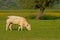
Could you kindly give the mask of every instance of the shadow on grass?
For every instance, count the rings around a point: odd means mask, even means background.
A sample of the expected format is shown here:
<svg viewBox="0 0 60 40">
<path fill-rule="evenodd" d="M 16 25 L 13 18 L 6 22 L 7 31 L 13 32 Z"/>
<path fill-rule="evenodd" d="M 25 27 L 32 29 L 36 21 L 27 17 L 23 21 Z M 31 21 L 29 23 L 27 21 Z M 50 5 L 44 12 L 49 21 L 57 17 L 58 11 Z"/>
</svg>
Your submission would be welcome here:
<svg viewBox="0 0 60 40">
<path fill-rule="evenodd" d="M 60 19 L 60 15 L 59 17 L 54 16 L 44 15 L 41 17 L 40 16 L 40 20 L 56 20 Z M 36 16 L 31 15 L 29 16 L 24 18 L 31 19 L 36 19 Z"/>
<path fill-rule="evenodd" d="M 18 31 L 18 29 L 19 28 L 12 28 L 12 31 Z M 25 28 L 23 28 L 22 31 L 27 31 L 27 29 Z M 20 32 L 21 30 L 22 29 L 19 30 Z"/>
</svg>

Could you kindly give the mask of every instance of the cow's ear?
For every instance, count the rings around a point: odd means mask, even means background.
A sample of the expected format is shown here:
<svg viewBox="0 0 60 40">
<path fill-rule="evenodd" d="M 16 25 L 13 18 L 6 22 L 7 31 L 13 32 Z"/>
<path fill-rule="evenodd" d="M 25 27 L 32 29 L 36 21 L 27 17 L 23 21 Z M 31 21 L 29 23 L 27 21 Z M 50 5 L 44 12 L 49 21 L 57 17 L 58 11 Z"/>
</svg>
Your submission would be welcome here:
<svg viewBox="0 0 60 40">
<path fill-rule="evenodd" d="M 28 24 L 27 25 L 28 27 Z"/>
</svg>

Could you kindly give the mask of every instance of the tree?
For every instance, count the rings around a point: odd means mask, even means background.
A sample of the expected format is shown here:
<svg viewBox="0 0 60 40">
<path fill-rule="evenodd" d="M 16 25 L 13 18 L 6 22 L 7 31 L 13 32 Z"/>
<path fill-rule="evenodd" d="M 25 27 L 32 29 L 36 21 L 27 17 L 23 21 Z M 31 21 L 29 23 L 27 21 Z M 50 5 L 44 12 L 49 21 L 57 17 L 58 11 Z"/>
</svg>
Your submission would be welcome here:
<svg viewBox="0 0 60 40">
<path fill-rule="evenodd" d="M 43 14 L 46 8 L 53 5 L 54 4 L 56 4 L 54 3 L 59 1 L 57 0 L 35 0 L 35 8 L 39 8 L 39 12 L 37 16 L 36 15 L 36 19 L 39 19 Z"/>
</svg>

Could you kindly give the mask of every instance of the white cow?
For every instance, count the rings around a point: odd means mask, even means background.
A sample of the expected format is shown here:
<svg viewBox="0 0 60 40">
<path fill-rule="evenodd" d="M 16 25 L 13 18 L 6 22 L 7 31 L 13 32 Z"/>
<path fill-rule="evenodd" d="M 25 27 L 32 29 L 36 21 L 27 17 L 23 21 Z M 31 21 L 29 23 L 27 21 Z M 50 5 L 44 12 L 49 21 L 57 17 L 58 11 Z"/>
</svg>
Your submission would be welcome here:
<svg viewBox="0 0 60 40">
<path fill-rule="evenodd" d="M 8 28 L 12 31 L 11 25 L 14 24 L 18 24 L 19 25 L 18 30 L 19 32 L 20 28 L 22 32 L 23 27 L 26 27 L 27 30 L 31 30 L 31 28 L 26 19 L 22 17 L 16 16 L 8 16 L 8 19 L 6 21 L 6 30 L 8 30 Z"/>
</svg>

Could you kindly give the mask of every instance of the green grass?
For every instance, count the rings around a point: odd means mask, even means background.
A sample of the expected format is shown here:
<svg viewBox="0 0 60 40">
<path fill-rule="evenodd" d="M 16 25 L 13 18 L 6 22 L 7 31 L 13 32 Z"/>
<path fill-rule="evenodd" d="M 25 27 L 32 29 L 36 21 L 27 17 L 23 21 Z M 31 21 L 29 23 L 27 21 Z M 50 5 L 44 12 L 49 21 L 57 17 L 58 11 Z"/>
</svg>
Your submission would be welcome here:
<svg viewBox="0 0 60 40">
<path fill-rule="evenodd" d="M 8 30 L 7 32 L 5 29 L 7 16 L 12 15 L 14 15 L 26 17 L 30 16 L 28 17 L 32 16 L 36 16 L 38 12 L 39 11 L 28 11 L 30 10 L 26 11 L 7 11 L 3 10 L 5 11 L 0 11 L 0 40 L 60 40 L 60 20 L 38 20 L 32 19 L 28 19 L 28 21 L 30 24 L 32 28 L 32 30 L 30 31 L 28 31 L 24 29 L 23 31 L 19 31 L 17 30 L 18 26 L 19 25 L 11 25 L 14 27 L 11 27 L 15 30 L 11 31 Z M 60 10 L 59 12 L 53 11 L 46 11 L 46 13 L 45 11 L 43 15 L 46 15 L 51 16 L 49 15 L 54 16 L 60 17 Z"/>
<path fill-rule="evenodd" d="M 6 21 L 5 20 L 0 20 L 0 40 L 60 40 L 60 20 L 28 20 L 29 23 L 29 22 L 32 28 L 32 30 L 31 31 L 28 31 L 24 29 L 23 31 L 17 31 L 17 27 L 16 27 L 17 25 L 13 25 L 13 27 L 12 28 L 14 28 L 14 30 L 13 31 L 9 31 L 9 30 L 7 31 L 5 30 Z M 16 30 L 15 30 L 16 29 Z"/>
</svg>

